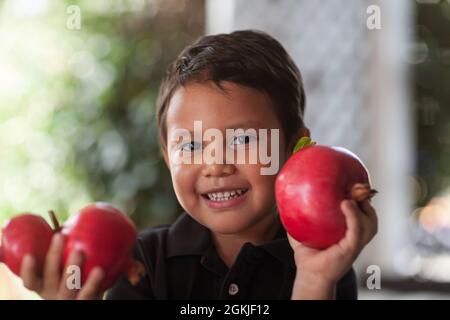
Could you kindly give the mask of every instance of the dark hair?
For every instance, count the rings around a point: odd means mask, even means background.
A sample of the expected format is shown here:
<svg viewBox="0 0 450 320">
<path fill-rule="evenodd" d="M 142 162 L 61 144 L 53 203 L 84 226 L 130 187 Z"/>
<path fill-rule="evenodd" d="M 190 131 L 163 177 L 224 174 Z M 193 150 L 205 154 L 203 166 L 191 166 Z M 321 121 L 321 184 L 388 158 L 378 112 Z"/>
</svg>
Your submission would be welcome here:
<svg viewBox="0 0 450 320">
<path fill-rule="evenodd" d="M 227 81 L 255 89 L 265 93 L 271 98 L 284 133 L 287 144 L 298 131 L 304 127 L 303 118 L 305 103 L 305 95 L 301 73 L 289 55 L 279 42 L 264 32 L 252 30 L 243 30 L 225 34 L 211 35 L 202 37 L 192 44 L 186 47 L 168 69 L 166 75 L 161 84 L 157 104 L 156 114 L 159 130 L 159 138 L 162 151 L 167 149 L 167 133 L 166 118 L 168 106 L 173 95 L 178 88 L 192 82 L 212 81 L 221 89 L 220 81 Z"/>
</svg>

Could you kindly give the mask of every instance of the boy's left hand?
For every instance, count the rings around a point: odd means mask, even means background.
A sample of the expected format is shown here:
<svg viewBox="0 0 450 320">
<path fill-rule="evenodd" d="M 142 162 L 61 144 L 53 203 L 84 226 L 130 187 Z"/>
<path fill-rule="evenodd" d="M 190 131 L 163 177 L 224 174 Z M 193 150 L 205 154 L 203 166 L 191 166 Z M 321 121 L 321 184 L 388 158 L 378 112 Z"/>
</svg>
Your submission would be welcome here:
<svg viewBox="0 0 450 320">
<path fill-rule="evenodd" d="M 336 283 L 347 273 L 363 248 L 374 237 L 377 232 L 377 216 L 375 210 L 368 201 L 361 202 L 360 207 L 354 200 L 345 200 L 341 202 L 341 208 L 346 220 L 347 230 L 345 236 L 337 244 L 333 245 L 326 249 L 320 250 L 307 247 L 294 239 L 288 234 L 289 242 L 294 251 L 295 260 L 297 268 L 297 273 L 293 288 L 292 299 L 330 299 L 334 298 L 334 291 Z"/>
</svg>

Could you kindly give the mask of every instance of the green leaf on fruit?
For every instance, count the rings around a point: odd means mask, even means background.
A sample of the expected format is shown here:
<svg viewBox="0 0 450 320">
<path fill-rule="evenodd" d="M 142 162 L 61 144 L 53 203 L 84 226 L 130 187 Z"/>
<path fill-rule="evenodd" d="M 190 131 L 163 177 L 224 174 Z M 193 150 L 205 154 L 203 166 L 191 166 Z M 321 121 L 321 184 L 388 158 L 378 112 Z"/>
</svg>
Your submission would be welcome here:
<svg viewBox="0 0 450 320">
<path fill-rule="evenodd" d="M 297 142 L 294 148 L 293 153 L 293 154 L 304 148 L 315 145 L 317 143 L 313 141 L 312 141 L 310 137 L 305 137 L 307 136 L 300 138 Z"/>
</svg>

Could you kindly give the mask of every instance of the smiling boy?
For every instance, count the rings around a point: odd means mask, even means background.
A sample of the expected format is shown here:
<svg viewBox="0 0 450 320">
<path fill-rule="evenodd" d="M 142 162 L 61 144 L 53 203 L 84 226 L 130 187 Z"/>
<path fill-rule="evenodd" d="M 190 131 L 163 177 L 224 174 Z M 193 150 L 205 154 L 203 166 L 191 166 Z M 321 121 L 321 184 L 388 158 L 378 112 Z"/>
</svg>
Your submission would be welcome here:
<svg viewBox="0 0 450 320">
<path fill-rule="evenodd" d="M 184 211 L 172 225 L 150 228 L 140 233 L 134 257 L 141 262 L 145 270 L 138 279 L 121 278 L 107 293 L 107 299 L 353 299 L 357 296 L 355 276 L 351 266 L 362 249 L 375 236 L 377 229 L 377 216 L 369 202 L 358 204 L 350 200 L 342 202 L 341 209 L 346 218 L 347 233 L 339 243 L 325 250 L 316 250 L 303 246 L 286 234 L 277 212 L 274 191 L 276 174 L 262 174 L 269 163 L 262 161 L 252 163 L 248 161 L 257 150 L 257 141 L 263 141 L 269 155 L 276 155 L 280 168 L 290 155 L 297 139 L 310 133 L 303 121 L 305 95 L 300 72 L 280 43 L 263 32 L 247 30 L 204 37 L 186 48 L 170 67 L 161 86 L 157 106 L 157 116 L 161 151 L 170 172 L 175 194 Z M 98 294 L 96 286 L 102 278 L 99 274 L 96 279 L 91 279 L 78 294 L 85 298 L 95 298 Z M 195 134 L 195 122 L 200 122 L 202 131 L 213 130 L 227 138 L 225 142 L 217 138 L 204 139 L 204 135 Z M 213 155 L 214 161 L 192 161 L 207 148 Z M 246 161 L 236 162 L 236 154 L 243 154 Z M 270 132 L 265 138 L 259 134 L 261 129 Z M 179 129 L 187 132 L 180 141 Z M 62 295 L 55 289 L 51 297 Z M 75 298 L 77 294 L 63 295 Z M 55 257 L 59 250 L 53 249 Z"/>
<path fill-rule="evenodd" d="M 249 129 L 279 130 L 279 139 L 267 139 L 269 153 L 279 152 L 280 166 L 288 159 L 296 140 L 309 133 L 303 122 L 305 95 L 300 72 L 288 54 L 277 41 L 265 33 L 250 30 L 204 37 L 185 49 L 171 67 L 161 86 L 157 109 L 162 154 L 169 169 L 177 198 L 185 212 L 173 225 L 147 231 L 142 234 L 137 256 L 146 266 L 147 275 L 135 287 L 125 278 L 109 292 L 108 298 L 125 298 L 129 297 L 171 299 L 292 299 L 300 298 L 323 299 L 331 298 L 348 299 L 356 298 L 356 282 L 351 266 L 360 251 L 376 233 L 376 213 L 367 201 L 361 207 L 348 200 L 342 203 L 342 210 L 346 217 L 348 231 L 345 238 L 337 245 L 321 251 L 304 247 L 286 235 L 278 216 L 274 194 L 275 174 L 261 174 L 262 164 L 237 163 L 227 156 L 243 150 L 248 160 L 256 145 L 249 142 L 258 140 L 259 136 L 244 134 Z M 231 136 L 232 143 L 216 144 L 225 158 L 223 162 L 203 163 L 180 161 L 180 157 L 193 158 L 210 144 L 217 143 L 216 139 L 184 140 L 171 139 L 175 131 L 181 128 L 193 133 L 195 121 L 201 121 L 202 130 L 215 129 L 229 138 L 225 130 L 240 128 L 244 133 Z"/>
</svg>

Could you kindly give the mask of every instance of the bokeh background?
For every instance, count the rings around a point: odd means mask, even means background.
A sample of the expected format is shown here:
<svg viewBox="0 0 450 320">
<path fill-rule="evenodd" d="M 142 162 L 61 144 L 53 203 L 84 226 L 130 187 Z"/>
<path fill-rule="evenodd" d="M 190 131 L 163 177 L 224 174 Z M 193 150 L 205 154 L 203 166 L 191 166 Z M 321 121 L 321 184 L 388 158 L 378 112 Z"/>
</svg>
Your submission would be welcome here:
<svg viewBox="0 0 450 320">
<path fill-rule="evenodd" d="M 381 192 L 374 201 L 380 217 L 380 233 L 356 263 L 362 299 L 450 298 L 450 41 L 450 1 L 444 0 L 360 0 L 356 1 L 334 0 L 309 1 L 305 0 L 98 0 L 94 1 L 20 0 L 0 0 L 0 225 L 16 214 L 28 211 L 47 216 L 47 210 L 54 209 L 62 221 L 91 201 L 108 201 L 127 212 L 140 229 L 172 222 L 181 211 L 173 192 L 168 172 L 160 156 L 155 119 L 155 102 L 160 81 L 168 65 L 186 45 L 202 35 L 251 28 L 265 30 L 277 38 L 291 54 L 303 73 L 307 96 L 306 121 L 316 141 L 325 144 L 345 146 L 359 154 L 371 171 L 374 185 Z M 34 299 L 39 297 L 21 287 L 21 281 L 0 264 L 0 299 Z M 369 266 L 378 266 L 381 271 L 381 289 L 368 290 L 367 283 Z M 379 7 L 380 28 L 372 28 L 366 23 Z"/>
</svg>

